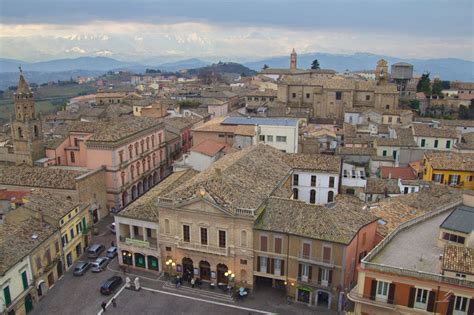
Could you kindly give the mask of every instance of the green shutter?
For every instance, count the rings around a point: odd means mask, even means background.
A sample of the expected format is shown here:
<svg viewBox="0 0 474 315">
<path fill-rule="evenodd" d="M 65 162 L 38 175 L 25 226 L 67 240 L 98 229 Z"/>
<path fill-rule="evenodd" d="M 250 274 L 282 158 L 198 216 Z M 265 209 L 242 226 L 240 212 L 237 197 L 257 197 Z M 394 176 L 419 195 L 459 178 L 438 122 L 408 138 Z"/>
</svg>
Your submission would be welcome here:
<svg viewBox="0 0 474 315">
<path fill-rule="evenodd" d="M 28 287 L 28 280 L 26 271 L 24 271 L 23 273 L 22 271 L 21 277 L 22 275 L 23 288 L 26 290 Z"/>
<path fill-rule="evenodd" d="M 82 231 L 85 231 L 87 227 L 86 218 L 87 217 L 83 217 L 82 220 Z"/>
<path fill-rule="evenodd" d="M 9 286 L 8 286 L 3 289 L 5 303 L 8 307 L 11 303 L 11 297 L 10 293 Z"/>
</svg>

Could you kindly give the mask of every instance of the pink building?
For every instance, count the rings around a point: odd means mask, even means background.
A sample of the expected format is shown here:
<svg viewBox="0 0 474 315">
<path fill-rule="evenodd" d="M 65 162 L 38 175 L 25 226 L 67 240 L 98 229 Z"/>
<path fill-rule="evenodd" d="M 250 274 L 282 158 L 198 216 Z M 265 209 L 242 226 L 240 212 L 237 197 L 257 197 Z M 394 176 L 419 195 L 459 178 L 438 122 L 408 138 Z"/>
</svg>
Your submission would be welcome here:
<svg viewBox="0 0 474 315">
<path fill-rule="evenodd" d="M 67 135 L 63 138 L 50 142 L 46 148 L 46 155 L 54 165 L 59 165 L 83 167 L 90 169 L 95 169 L 101 166 L 106 167 L 107 204 L 109 208 L 121 209 L 158 183 L 165 176 L 164 167 L 166 163 L 166 145 L 164 137 L 164 125 L 160 119 L 144 117 L 128 117 L 112 121 L 88 122 L 73 122 L 69 127 Z"/>
</svg>

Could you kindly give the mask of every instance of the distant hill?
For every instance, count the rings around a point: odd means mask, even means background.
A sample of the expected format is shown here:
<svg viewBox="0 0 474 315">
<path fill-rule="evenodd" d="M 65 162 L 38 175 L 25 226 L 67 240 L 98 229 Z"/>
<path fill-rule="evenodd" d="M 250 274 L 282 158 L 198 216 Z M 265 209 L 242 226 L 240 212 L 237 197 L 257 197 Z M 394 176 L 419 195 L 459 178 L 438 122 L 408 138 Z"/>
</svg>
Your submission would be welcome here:
<svg viewBox="0 0 474 315">
<path fill-rule="evenodd" d="M 220 74 L 236 74 L 240 75 L 243 74 L 246 76 L 251 76 L 256 74 L 257 72 L 241 64 L 233 62 L 221 62 L 207 66 L 188 70 L 188 73 L 192 75 L 197 75 L 201 72 L 214 72 Z"/>
<path fill-rule="evenodd" d="M 428 59 L 405 59 L 389 56 L 366 53 L 357 53 L 350 55 L 319 53 L 298 54 L 298 68 L 309 68 L 314 59 L 318 59 L 321 68 L 332 69 L 341 72 L 347 69 L 351 71 L 375 69 L 376 63 L 379 59 L 386 59 L 390 65 L 397 62 L 406 62 L 413 64 L 415 73 L 421 74 L 426 71 L 431 72 L 431 78 L 437 75 L 446 80 L 474 81 L 474 62 L 460 59 L 450 58 Z M 252 62 L 243 63 L 245 66 L 258 71 L 262 69 L 263 65 L 266 64 L 270 67 L 279 68 L 289 68 L 289 56 L 279 56 Z"/>
<path fill-rule="evenodd" d="M 157 66 L 161 71 L 169 71 L 173 72 L 181 70 L 190 69 L 200 68 L 209 65 L 209 63 L 199 59 L 193 58 L 191 59 L 181 60 L 176 62 L 164 63 Z"/>
</svg>

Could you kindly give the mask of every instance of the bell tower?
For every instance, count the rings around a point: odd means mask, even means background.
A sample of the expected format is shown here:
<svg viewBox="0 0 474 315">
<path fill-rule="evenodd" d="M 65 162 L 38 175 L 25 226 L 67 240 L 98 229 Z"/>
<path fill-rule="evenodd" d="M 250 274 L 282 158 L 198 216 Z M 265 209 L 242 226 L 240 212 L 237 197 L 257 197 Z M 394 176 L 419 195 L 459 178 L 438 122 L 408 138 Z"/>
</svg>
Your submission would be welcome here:
<svg viewBox="0 0 474 315">
<path fill-rule="evenodd" d="M 41 118 L 36 114 L 33 94 L 24 78 L 21 68 L 20 69 L 20 76 L 16 92 L 14 94 L 15 119 L 11 124 L 11 130 L 16 164 L 26 164 L 32 166 L 34 161 L 40 158 L 44 157 L 44 153 L 42 129 L 42 125 Z"/>
<path fill-rule="evenodd" d="M 389 79 L 388 76 L 388 68 L 387 61 L 386 61 L 383 59 L 382 59 L 377 62 L 375 73 L 377 84 L 383 84 L 387 83 Z"/>
<path fill-rule="evenodd" d="M 294 47 L 290 56 L 290 70 L 296 70 L 297 68 L 297 52 L 296 54 Z"/>
</svg>

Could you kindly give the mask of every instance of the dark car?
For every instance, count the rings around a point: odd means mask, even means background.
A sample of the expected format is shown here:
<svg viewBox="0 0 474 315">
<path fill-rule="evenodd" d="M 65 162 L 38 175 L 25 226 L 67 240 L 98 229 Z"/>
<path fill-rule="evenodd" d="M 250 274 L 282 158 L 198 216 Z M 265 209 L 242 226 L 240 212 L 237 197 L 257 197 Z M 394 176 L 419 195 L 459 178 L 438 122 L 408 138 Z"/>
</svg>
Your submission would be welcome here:
<svg viewBox="0 0 474 315">
<path fill-rule="evenodd" d="M 76 265 L 74 269 L 73 275 L 76 276 L 81 276 L 85 274 L 85 273 L 90 267 L 91 266 L 89 262 L 81 261 L 79 261 Z"/>
<path fill-rule="evenodd" d="M 113 276 L 105 281 L 102 285 L 100 289 L 101 294 L 105 295 L 109 295 L 113 293 L 122 283 L 122 278 L 119 276 Z"/>
</svg>

